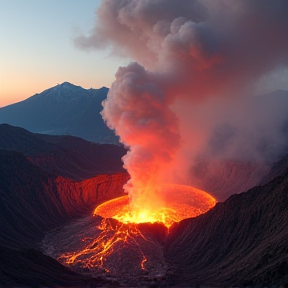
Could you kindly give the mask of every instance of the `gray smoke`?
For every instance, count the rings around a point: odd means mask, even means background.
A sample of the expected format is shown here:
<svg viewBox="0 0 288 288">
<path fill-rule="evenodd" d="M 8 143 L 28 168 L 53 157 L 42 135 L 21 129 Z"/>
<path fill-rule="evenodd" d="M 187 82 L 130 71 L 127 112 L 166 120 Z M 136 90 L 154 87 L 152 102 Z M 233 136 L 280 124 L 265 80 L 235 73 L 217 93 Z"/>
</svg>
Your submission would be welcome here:
<svg viewBox="0 0 288 288">
<path fill-rule="evenodd" d="M 286 67 L 288 63 L 288 2 L 284 0 L 147 0 L 103 0 L 96 14 L 95 24 L 89 35 L 80 36 L 75 39 L 76 45 L 82 49 L 110 48 L 113 53 L 134 59 L 139 64 L 133 63 L 124 68 L 120 68 L 104 105 L 103 118 L 131 150 L 124 159 L 124 164 L 131 176 L 131 183 L 125 187 L 132 197 L 140 197 L 135 188 L 139 182 L 153 185 L 158 182 L 171 180 L 210 189 L 219 200 L 245 187 L 239 186 L 232 189 L 209 187 L 206 182 L 217 175 L 226 182 L 233 181 L 237 174 L 227 180 L 224 174 L 235 168 L 231 163 L 244 169 L 244 163 L 253 168 L 254 184 L 261 178 L 273 161 L 283 153 L 286 143 L 285 132 L 286 110 L 282 108 L 284 99 L 271 100 L 254 96 L 262 80 L 280 67 Z"/>
</svg>

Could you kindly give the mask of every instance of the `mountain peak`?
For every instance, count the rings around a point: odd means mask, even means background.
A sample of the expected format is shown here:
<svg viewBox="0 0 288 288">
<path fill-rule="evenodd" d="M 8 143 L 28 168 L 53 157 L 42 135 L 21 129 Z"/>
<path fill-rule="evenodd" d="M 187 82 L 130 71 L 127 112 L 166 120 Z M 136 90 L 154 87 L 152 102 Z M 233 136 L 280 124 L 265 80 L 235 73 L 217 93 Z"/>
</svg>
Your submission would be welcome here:
<svg viewBox="0 0 288 288">
<path fill-rule="evenodd" d="M 80 86 L 77 86 L 68 82 L 64 82 L 60 84 L 59 83 L 55 86 L 46 90 L 39 94 L 36 94 L 38 98 L 41 94 L 41 97 L 45 96 L 58 101 L 71 101 L 76 99 L 80 99 L 82 97 L 87 97 L 89 91 L 85 89 Z"/>
<path fill-rule="evenodd" d="M 86 89 L 67 82 L 57 84 L 53 87 L 48 89 L 25 100 L 0 109 L 0 123 L 8 123 L 12 125 L 21 127 L 33 132 L 58 135 L 72 135 L 80 137 L 90 141 L 105 143 L 117 143 L 118 139 L 114 134 L 114 132 L 107 127 L 102 118 L 100 112 L 103 108 L 101 102 L 107 98 L 108 88 L 103 87 L 99 89 Z"/>
<path fill-rule="evenodd" d="M 64 87 L 78 87 L 76 85 L 72 84 L 69 82 L 66 81 L 61 84 L 58 84 L 59 86 Z"/>
<path fill-rule="evenodd" d="M 53 88 L 55 89 L 56 87 L 57 91 L 59 89 L 80 89 L 78 88 L 85 89 L 80 86 L 77 86 L 73 84 L 72 84 L 69 82 L 66 81 L 60 84 L 58 82 L 57 86 L 52 87 L 53 90 Z"/>
</svg>

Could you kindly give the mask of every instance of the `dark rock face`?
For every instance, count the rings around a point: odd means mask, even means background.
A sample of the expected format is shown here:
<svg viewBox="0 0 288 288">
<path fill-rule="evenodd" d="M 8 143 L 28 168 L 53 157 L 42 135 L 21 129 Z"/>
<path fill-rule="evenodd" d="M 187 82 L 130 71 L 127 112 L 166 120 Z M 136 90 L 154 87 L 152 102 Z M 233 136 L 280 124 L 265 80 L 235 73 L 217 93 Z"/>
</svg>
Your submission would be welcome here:
<svg viewBox="0 0 288 288">
<path fill-rule="evenodd" d="M 11 132 L 13 128 L 6 125 L 0 127 L 10 131 L 1 133 L 0 142 L 0 216 L 0 287 L 95 287 L 105 285 L 114 281 L 114 286 L 144 285 L 184 287 L 229 287 L 234 286 L 255 287 L 288 285 L 288 251 L 287 246 L 288 228 L 288 173 L 285 162 L 274 165 L 279 168 L 275 174 L 285 172 L 267 184 L 253 188 L 247 192 L 232 196 L 223 203 L 218 203 L 213 209 L 198 217 L 182 221 L 170 227 L 169 231 L 160 224 L 141 224 L 136 227 L 142 234 L 133 234 L 130 240 L 133 245 L 124 243 L 118 254 L 109 254 L 108 266 L 129 274 L 129 267 L 133 267 L 134 277 L 140 270 L 142 279 L 135 279 L 131 282 L 104 277 L 94 280 L 85 272 L 81 275 L 79 270 L 72 272 L 53 259 L 41 253 L 41 242 L 46 234 L 47 245 L 64 248 L 72 243 L 77 249 L 78 242 L 86 232 L 87 240 L 81 244 L 90 245 L 91 236 L 100 232 L 96 229 L 95 218 L 90 216 L 92 211 L 98 203 L 118 196 L 123 193 L 122 187 L 129 175 L 121 172 L 120 159 L 116 160 L 114 170 L 118 173 L 111 173 L 110 167 L 114 167 L 112 157 L 107 156 L 112 162 L 106 167 L 104 156 L 97 162 L 98 172 L 91 177 L 87 173 L 87 167 L 73 155 L 79 153 L 81 159 L 93 154 L 101 146 L 90 146 L 78 139 L 39 135 L 35 135 L 17 128 Z M 139 267 L 143 260 L 141 251 L 146 253 L 148 260 L 142 263 L 147 272 Z M 55 158 L 55 153 L 64 154 L 63 158 Z M 60 169 L 58 159 L 65 163 Z M 111 154 L 118 150 L 113 145 Z M 83 172 L 77 180 L 78 170 Z M 92 242 L 91 250 L 95 248 Z M 65 154 L 68 149 L 70 154 Z M 67 179 L 68 172 L 71 176 Z"/>
<path fill-rule="evenodd" d="M 0 272 L 0 283 L 1 287 L 58 287 L 102 287 L 109 282 L 104 279 L 88 277 L 79 275 L 66 268 L 55 260 L 34 249 L 25 249 L 17 250 L 0 247 L 0 263 L 1 267 Z"/>
<path fill-rule="evenodd" d="M 192 219 L 187 219 L 173 225 L 168 229 L 158 224 L 140 224 L 136 226 L 138 233 L 132 234 L 128 237 L 128 241 L 117 241 L 113 249 L 113 253 L 109 253 L 103 258 L 104 268 L 108 268 L 111 278 L 115 278 L 124 285 L 144 286 L 148 284 L 163 287 L 259 287 L 285 287 L 288 283 L 288 250 L 287 246 L 288 232 L 287 226 L 288 220 L 288 171 L 264 186 L 255 187 L 247 192 L 232 196 L 223 203 L 218 203 L 213 209 L 202 215 Z M 63 253 L 85 249 L 88 254 L 84 254 L 80 259 L 87 261 L 86 257 L 95 256 L 94 250 L 100 243 L 98 226 L 101 219 L 83 218 L 48 234 L 44 241 L 45 249 L 50 256 L 57 258 Z M 91 266 L 86 273 L 94 276 L 103 274 L 98 267 Z M 83 268 L 78 261 L 68 266 L 76 272 L 82 273 Z M 142 251 L 146 258 L 144 266 L 148 271 L 142 270 L 140 264 Z M 67 240 L 70 235 L 75 235 L 72 240 Z"/>
<path fill-rule="evenodd" d="M 92 212 L 96 205 L 106 200 L 122 195 L 123 191 L 122 187 L 128 178 L 127 174 L 100 175 L 90 179 L 78 182 L 60 177 L 56 177 L 41 169 L 33 164 L 25 158 L 25 156 L 17 152 L 7 151 L 0 150 L 0 195 L 1 199 L 0 203 L 1 235 L 0 233 L 1 245 L 10 247 L 19 242 L 26 245 L 35 245 L 35 240 L 43 237 L 43 233 L 60 225 L 67 221 L 84 215 Z"/>
<path fill-rule="evenodd" d="M 226 202 L 217 204 L 214 208 L 205 214 L 193 219 L 187 219 L 171 227 L 166 244 L 166 256 L 171 268 L 171 283 L 182 284 L 186 286 L 208 285 L 222 287 L 237 285 L 259 285 L 288 284 L 288 250 L 287 246 L 288 232 L 287 226 L 288 220 L 288 172 L 263 186 L 256 187 L 245 193 L 231 196 Z"/>
<path fill-rule="evenodd" d="M 124 173 L 123 165 L 121 158 L 126 154 L 127 150 L 120 146 L 105 144 L 101 145 L 86 141 L 80 138 L 68 136 L 56 136 L 31 133 L 24 129 L 18 127 L 14 127 L 3 123 L 0 127 L 0 149 L 22 152 L 32 162 L 48 172 L 57 176 L 61 176 L 78 181 L 91 178 L 97 175 L 105 174 Z"/>
<path fill-rule="evenodd" d="M 12 127 L 8 125 L 0 125 L 0 268 L 0 287 L 7 287 L 81 287 L 95 287 L 102 286 L 110 281 L 81 276 L 68 270 L 55 260 L 40 252 L 40 242 L 47 231 L 66 224 L 71 220 L 91 214 L 96 205 L 104 201 L 123 195 L 123 185 L 128 180 L 128 176 L 123 170 L 120 158 L 126 152 L 122 147 L 110 145 L 98 145 L 73 137 L 50 136 L 33 134 L 23 129 Z"/>
<path fill-rule="evenodd" d="M 23 101 L 1 108 L 0 109 L 0 123 L 7 123 L 14 126 L 18 126 L 26 129 L 32 132 L 37 133 L 55 135 L 73 135 L 91 141 L 102 143 L 118 143 L 118 139 L 110 129 L 105 124 L 100 114 L 102 107 L 102 101 L 107 98 L 108 88 L 104 87 L 97 89 L 85 89 L 78 86 L 65 82 L 60 85 L 50 88 Z"/>
<path fill-rule="evenodd" d="M 41 135 L 31 133 L 24 129 L 2 124 L 0 128 L 0 149 L 6 149 L 0 151 L 0 184 L 1 200 L 0 218 L 2 218 L 3 239 L 1 245 L 7 243 L 11 246 L 14 241 L 19 241 L 33 246 L 36 242 L 31 240 L 42 236 L 42 233 L 60 225 L 69 219 L 74 219 L 92 211 L 96 204 L 123 194 L 122 187 L 128 178 L 122 167 L 121 157 L 126 152 L 122 147 L 111 145 L 99 145 L 74 137 Z M 84 180 L 79 182 L 74 180 Z"/>
</svg>

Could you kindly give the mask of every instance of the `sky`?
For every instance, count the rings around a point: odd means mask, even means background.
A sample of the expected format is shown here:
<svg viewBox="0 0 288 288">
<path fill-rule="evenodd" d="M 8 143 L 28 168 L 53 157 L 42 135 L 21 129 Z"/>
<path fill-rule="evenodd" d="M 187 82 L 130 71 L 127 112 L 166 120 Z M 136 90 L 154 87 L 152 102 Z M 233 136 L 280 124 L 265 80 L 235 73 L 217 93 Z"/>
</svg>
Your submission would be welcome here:
<svg viewBox="0 0 288 288">
<path fill-rule="evenodd" d="M 67 81 L 85 88 L 99 88 L 103 86 L 109 87 L 114 80 L 114 75 L 119 66 L 125 66 L 129 63 L 129 59 L 118 58 L 106 50 L 83 51 L 75 47 L 73 40 L 79 33 L 86 34 L 92 29 L 95 19 L 95 11 L 102 0 L 4 0 L 0 0 L 0 107 L 21 101 L 35 94 L 43 91 L 60 83 Z M 273 73 L 272 77 L 265 77 L 261 83 L 261 87 L 268 87 L 272 91 L 276 86 L 288 90 L 287 80 L 288 70 L 283 73 Z"/>
<path fill-rule="evenodd" d="M 93 26 L 95 19 L 94 13 L 101 1 L 95 0 L 0 0 L 0 107 L 21 101 L 35 94 L 66 81 L 84 88 L 99 88 L 103 86 L 109 87 L 114 79 L 114 75 L 119 66 L 127 65 L 128 59 L 119 59 L 107 51 L 82 51 L 75 47 L 73 40 L 77 33 L 88 33 Z"/>
</svg>

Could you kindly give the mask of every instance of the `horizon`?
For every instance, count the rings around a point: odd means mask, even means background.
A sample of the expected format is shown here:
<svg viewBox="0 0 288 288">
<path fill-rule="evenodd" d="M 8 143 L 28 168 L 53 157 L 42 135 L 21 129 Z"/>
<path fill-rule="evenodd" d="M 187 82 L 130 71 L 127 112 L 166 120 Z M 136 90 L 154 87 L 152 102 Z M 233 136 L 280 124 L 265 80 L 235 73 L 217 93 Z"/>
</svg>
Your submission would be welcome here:
<svg viewBox="0 0 288 288">
<path fill-rule="evenodd" d="M 109 88 L 115 79 L 114 75 L 119 66 L 125 66 L 132 60 L 113 54 L 110 48 L 84 51 L 76 47 L 74 41 L 77 36 L 91 33 L 95 19 L 95 12 L 100 4 L 101 0 L 87 0 L 84 6 L 77 0 L 66 1 L 44 0 L 40 3 L 35 0 L 28 0 L 24 2 L 19 0 L 0 0 L 1 9 L 0 14 L 0 38 L 5 39 L 0 48 L 0 52 L 2 56 L 0 72 L 0 108 L 17 103 L 60 83 L 67 81 L 87 89 L 92 88 L 97 89 L 104 86 Z M 258 95 L 278 89 L 288 90 L 287 80 L 288 74 L 288 69 L 279 67 L 270 74 L 263 77 L 258 84 Z M 51 15 L 53 15 L 53 21 L 51 21 Z"/>
<path fill-rule="evenodd" d="M 104 86 L 97 88 L 92 87 L 88 88 L 82 87 L 81 85 L 77 85 L 68 81 L 65 81 L 61 83 L 58 83 L 55 85 L 51 87 L 45 89 L 41 91 L 37 92 L 30 96 L 26 98 L 20 100 L 16 102 L 8 104 L 4 106 L 0 106 L 0 109 L 9 106 L 20 103 L 27 100 L 48 90 L 55 88 L 64 84 L 67 83 L 71 85 L 76 87 L 80 87 L 86 90 L 92 89 L 97 90 L 104 88 L 111 89 L 108 87 Z"/>
<path fill-rule="evenodd" d="M 7 1 L 0 0 L 1 9 L 0 14 L 0 38 L 5 39 L 0 48 L 1 59 L 0 78 L 0 107 L 4 107 L 24 100 L 34 95 L 65 81 L 72 83 L 87 89 L 92 88 L 97 89 L 103 86 L 109 87 L 113 81 L 115 72 L 119 66 L 126 65 L 128 60 L 114 56 L 108 49 L 90 53 L 76 48 L 73 42 L 75 37 L 80 33 L 85 33 L 90 30 L 94 22 L 94 13 L 101 1 L 89 0 L 84 4 L 76 0 L 68 1 L 44 0 L 40 2 L 33 0 L 22 1 L 16 0 Z"/>
</svg>

